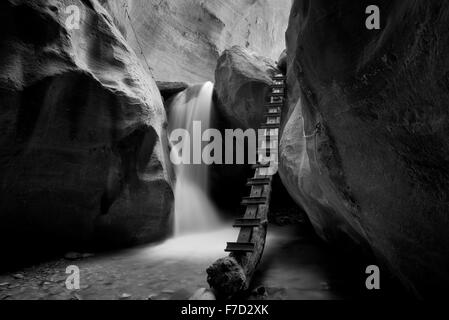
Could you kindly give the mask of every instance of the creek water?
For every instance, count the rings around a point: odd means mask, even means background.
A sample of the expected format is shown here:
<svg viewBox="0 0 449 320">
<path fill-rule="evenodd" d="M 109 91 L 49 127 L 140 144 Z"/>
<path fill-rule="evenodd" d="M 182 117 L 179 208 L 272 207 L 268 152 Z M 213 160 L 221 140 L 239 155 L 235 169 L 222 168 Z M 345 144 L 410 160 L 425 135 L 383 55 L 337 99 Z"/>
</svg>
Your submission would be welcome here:
<svg viewBox="0 0 449 320">
<path fill-rule="evenodd" d="M 188 299 L 198 288 L 207 288 L 206 268 L 217 259 L 225 255 L 224 248 L 226 240 L 234 240 L 238 232 L 229 227 L 221 230 L 178 236 L 159 244 L 154 244 L 128 250 L 98 255 L 76 261 L 58 260 L 0 276 L 0 299 L 93 299 L 109 300 L 120 299 L 138 299 L 171 300 Z M 313 237 L 296 226 L 282 227 L 270 225 L 264 255 L 254 279 L 254 286 L 264 286 L 268 299 L 327 299 L 360 298 L 360 288 L 364 288 L 364 280 L 357 279 L 357 272 L 363 273 L 363 269 L 354 267 L 338 254 L 329 250 Z M 81 290 L 75 291 L 65 289 L 66 267 L 73 264 L 79 266 Z M 20 273 L 21 277 L 17 277 L 16 273 Z"/>
</svg>

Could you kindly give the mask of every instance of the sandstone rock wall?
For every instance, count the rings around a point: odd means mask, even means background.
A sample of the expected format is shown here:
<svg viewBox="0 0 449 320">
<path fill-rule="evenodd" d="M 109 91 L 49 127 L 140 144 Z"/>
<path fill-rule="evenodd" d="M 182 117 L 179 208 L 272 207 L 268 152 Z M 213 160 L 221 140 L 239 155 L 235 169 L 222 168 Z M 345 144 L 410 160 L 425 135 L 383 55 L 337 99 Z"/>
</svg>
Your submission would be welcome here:
<svg viewBox="0 0 449 320">
<path fill-rule="evenodd" d="M 217 97 L 216 109 L 234 126 L 243 129 L 254 128 L 258 128 L 263 121 L 265 110 L 266 98 L 272 82 L 272 77 L 277 71 L 274 61 L 267 58 L 256 55 L 255 53 L 238 46 L 235 46 L 230 49 L 225 51 L 219 59 L 215 73 L 215 89 Z"/>
<path fill-rule="evenodd" d="M 89 244 L 94 237 L 102 243 L 112 241 L 120 245 L 151 240 L 167 234 L 173 197 L 170 179 L 170 169 L 166 161 L 167 140 L 165 132 L 166 117 L 161 98 L 155 83 L 114 25 L 109 15 L 96 1 L 52 1 L 48 0 L 29 1 L 12 0 L 0 2 L 0 246 L 2 250 L 22 248 L 21 256 L 46 252 L 52 249 Z M 67 30 L 65 8 L 75 3 L 82 11 L 80 29 Z"/>
<path fill-rule="evenodd" d="M 449 237 L 447 231 L 449 227 L 449 124 L 447 103 L 449 96 L 449 31 L 449 4 L 444 1 L 377 1 L 381 11 L 381 30 L 368 31 L 365 27 L 365 9 L 371 2 L 358 0 L 339 2 L 296 0 L 292 9 L 287 37 L 289 81 L 289 116 L 283 135 L 281 145 L 282 160 L 280 173 L 291 194 L 306 210 L 318 232 L 325 238 L 334 240 L 348 237 L 362 244 L 367 243 L 409 290 L 419 296 L 437 295 L 449 285 Z M 321 130 L 315 131 L 317 123 Z"/>
<path fill-rule="evenodd" d="M 223 51 L 235 45 L 242 46 L 254 51 L 260 55 L 276 60 L 285 47 L 285 33 L 292 0 L 184 0 L 180 1 L 166 0 L 103 0 L 104 5 L 112 14 L 117 24 L 128 41 L 139 54 L 142 50 L 152 68 L 157 81 L 171 82 L 180 81 L 190 84 L 214 80 L 214 72 L 217 60 Z M 130 21 L 125 13 L 129 13 Z"/>
</svg>

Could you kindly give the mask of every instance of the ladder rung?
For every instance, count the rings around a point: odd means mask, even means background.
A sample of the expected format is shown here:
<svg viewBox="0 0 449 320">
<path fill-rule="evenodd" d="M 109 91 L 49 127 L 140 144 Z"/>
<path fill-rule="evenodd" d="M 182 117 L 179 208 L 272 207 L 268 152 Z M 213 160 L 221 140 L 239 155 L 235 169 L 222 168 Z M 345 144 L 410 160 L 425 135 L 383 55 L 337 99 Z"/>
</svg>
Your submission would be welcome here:
<svg viewBox="0 0 449 320">
<path fill-rule="evenodd" d="M 277 151 L 279 150 L 278 146 L 274 147 L 268 146 L 264 146 L 266 147 L 261 147 L 257 149 L 259 153 L 260 152 L 265 151 L 270 151 L 272 152 Z"/>
<path fill-rule="evenodd" d="M 275 141 L 279 141 L 279 136 L 277 135 L 264 135 L 263 137 L 259 138 L 261 141 L 266 141 L 267 143 Z"/>
<path fill-rule="evenodd" d="M 248 181 L 253 180 L 259 180 L 270 179 L 270 181 L 272 177 L 270 176 L 259 176 L 255 177 L 248 179 Z"/>
<path fill-rule="evenodd" d="M 281 93 L 270 93 L 269 95 L 273 97 L 284 97 L 285 95 L 285 93 L 283 92 Z"/>
<path fill-rule="evenodd" d="M 277 135 L 275 136 L 268 135 L 260 138 L 259 138 L 262 142 L 264 141 L 268 144 L 274 142 L 279 142 L 279 137 Z"/>
<path fill-rule="evenodd" d="M 277 75 L 273 77 L 272 80 L 275 81 L 286 80 L 287 78 L 286 76 L 282 75 Z"/>
<path fill-rule="evenodd" d="M 272 102 L 274 103 L 268 102 L 270 103 L 265 104 L 265 107 L 270 108 L 279 107 L 277 108 L 281 108 L 285 105 L 284 104 L 283 102 Z"/>
<path fill-rule="evenodd" d="M 280 117 L 281 115 L 281 113 L 279 112 L 273 113 L 267 112 L 269 113 L 265 113 L 264 116 L 267 117 Z"/>
<path fill-rule="evenodd" d="M 269 103 L 283 103 L 283 102 L 285 98 L 284 99 L 284 94 L 272 94 L 268 97 L 272 99 L 269 99 Z"/>
<path fill-rule="evenodd" d="M 266 204 L 268 199 L 266 198 L 268 197 L 244 197 L 242 200 L 241 204 L 245 206 L 246 205 L 259 205 Z"/>
<path fill-rule="evenodd" d="M 285 106 L 284 105 L 283 103 L 275 103 L 271 105 L 270 104 L 266 104 L 265 107 L 267 111 L 270 109 L 276 108 L 280 109 L 281 112 L 283 110 L 281 109 Z"/>
<path fill-rule="evenodd" d="M 262 139 L 264 137 L 271 137 L 275 140 L 278 140 L 279 135 L 277 133 L 265 132 L 263 133 L 259 136 L 263 136 L 259 139 Z"/>
<path fill-rule="evenodd" d="M 248 243 L 228 242 L 226 247 L 225 252 L 253 252 L 255 248 L 255 247 L 254 243 Z"/>
<path fill-rule="evenodd" d="M 276 149 L 262 149 L 258 150 L 258 155 L 264 155 L 268 157 L 269 157 L 273 155 L 278 154 L 278 150 Z"/>
<path fill-rule="evenodd" d="M 259 163 L 252 166 L 252 169 L 267 168 L 268 168 L 272 165 L 269 162 L 265 164 L 263 164 Z"/>
<path fill-rule="evenodd" d="M 271 84 L 270 87 L 273 88 L 285 88 L 285 84 Z"/>
<path fill-rule="evenodd" d="M 271 178 L 267 177 L 261 177 L 259 178 L 254 178 L 248 179 L 247 186 L 254 186 L 267 185 L 271 183 Z"/>
<path fill-rule="evenodd" d="M 235 228 L 253 227 L 257 227 L 260 226 L 261 222 L 261 220 L 259 219 L 248 219 L 242 218 L 244 219 L 236 219 L 236 220 L 233 226 Z"/>
<path fill-rule="evenodd" d="M 263 124 L 261 125 L 261 129 L 279 129 L 280 125 L 280 123 L 276 123 L 270 124 L 266 123 L 268 124 Z"/>
<path fill-rule="evenodd" d="M 280 150 L 276 147 L 277 148 L 260 148 L 258 149 L 258 153 L 262 153 L 263 152 L 268 153 L 266 152 L 273 153 L 278 153 L 279 151 Z"/>
</svg>

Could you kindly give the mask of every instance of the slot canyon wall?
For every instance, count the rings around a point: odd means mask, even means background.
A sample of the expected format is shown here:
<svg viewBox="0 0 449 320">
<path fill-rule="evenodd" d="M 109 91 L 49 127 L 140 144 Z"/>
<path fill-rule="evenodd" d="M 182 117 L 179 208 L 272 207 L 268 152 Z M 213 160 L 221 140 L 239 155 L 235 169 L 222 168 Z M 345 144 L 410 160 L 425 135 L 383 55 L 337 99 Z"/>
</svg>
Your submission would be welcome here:
<svg viewBox="0 0 449 320">
<path fill-rule="evenodd" d="M 0 245 L 4 258 L 13 253 L 23 259 L 42 256 L 52 250 L 83 246 L 87 244 L 126 245 L 158 239 L 169 232 L 169 222 L 173 199 L 171 180 L 171 169 L 167 164 L 166 116 L 161 97 L 155 82 L 113 24 L 110 15 L 95 1 L 31 1 L 10 0 L 0 2 Z M 72 4 L 77 5 L 83 12 L 79 30 L 67 30 L 65 8 Z"/>
<path fill-rule="evenodd" d="M 329 241 L 345 243 L 354 242 L 371 247 L 374 252 L 411 292 L 421 297 L 438 296 L 449 284 L 449 138 L 448 104 L 449 96 L 449 5 L 446 1 L 346 1 L 342 2 L 294 0 L 287 33 L 289 98 L 281 144 L 281 162 L 280 173 L 285 185 L 297 202 L 304 207 L 319 234 Z M 372 4 L 378 4 L 381 14 L 381 30 L 367 30 L 365 8 Z"/>
<path fill-rule="evenodd" d="M 260 55 L 276 60 L 285 48 L 285 36 L 292 0 L 216 0 L 212 1 L 200 0 L 184 0 L 180 1 L 166 0 L 101 0 L 105 7 L 113 16 L 116 23 L 125 37 L 141 58 L 141 48 L 148 61 L 156 80 L 162 82 L 184 82 L 191 84 L 214 80 L 214 73 L 218 58 L 224 50 L 236 45 L 249 49 Z"/>
</svg>

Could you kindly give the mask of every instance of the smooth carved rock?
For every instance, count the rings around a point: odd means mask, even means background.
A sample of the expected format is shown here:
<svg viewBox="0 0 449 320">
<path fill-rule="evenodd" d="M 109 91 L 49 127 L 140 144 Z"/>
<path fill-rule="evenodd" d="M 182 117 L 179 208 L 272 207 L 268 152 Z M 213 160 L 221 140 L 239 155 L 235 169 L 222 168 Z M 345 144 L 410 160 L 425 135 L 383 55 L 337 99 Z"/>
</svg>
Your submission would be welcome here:
<svg viewBox="0 0 449 320">
<path fill-rule="evenodd" d="M 272 76 L 278 71 L 275 66 L 275 63 L 270 59 L 259 56 L 252 52 L 237 46 L 235 46 L 230 49 L 225 51 L 218 61 L 215 76 L 215 88 L 217 95 L 217 107 L 220 113 L 233 125 L 242 129 L 253 128 L 259 128 L 260 124 L 264 122 L 264 118 L 266 99 L 268 93 L 272 82 Z"/>
<path fill-rule="evenodd" d="M 26 248 L 27 256 L 47 251 L 46 244 L 52 249 L 84 246 L 97 237 L 97 243 L 121 245 L 148 241 L 165 235 L 169 230 L 169 220 L 173 199 L 167 160 L 166 116 L 158 89 L 154 81 L 113 24 L 107 12 L 95 1 L 10 1 L 0 3 L 0 51 L 2 55 L 0 66 L 0 246 L 12 251 L 22 245 Z M 65 7 L 75 3 L 83 12 L 79 30 L 67 30 Z M 43 250 L 30 250 L 37 247 Z"/>
<path fill-rule="evenodd" d="M 217 60 L 224 50 L 236 45 L 247 48 L 275 60 L 285 47 L 285 36 L 291 4 L 291 0 L 257 0 L 221 1 L 185 0 L 180 1 L 166 0 L 102 0 L 106 8 L 112 15 L 117 25 L 136 52 L 140 53 L 142 48 L 157 81 L 173 82 L 179 81 L 191 84 L 214 80 L 214 72 Z M 127 18 L 126 7 L 132 22 Z M 137 35 L 138 40 L 134 34 L 133 27 Z M 143 59 L 142 54 L 138 56 Z"/>
<path fill-rule="evenodd" d="M 409 290 L 419 296 L 437 295 L 449 285 L 449 238 L 448 234 L 449 190 L 449 110 L 446 105 L 449 98 L 449 35 L 447 31 L 449 4 L 444 1 L 391 1 L 379 4 L 382 20 L 381 31 L 368 31 L 365 27 L 366 2 L 354 0 L 336 4 L 324 1 L 309 1 L 295 0 L 287 33 L 289 102 L 289 115 L 282 138 L 280 173 L 289 191 L 297 202 L 304 207 L 319 234 L 330 241 L 347 240 L 369 246 L 380 259 L 402 282 Z M 319 134 L 313 135 L 317 124 L 322 125 Z"/>
<path fill-rule="evenodd" d="M 165 102 L 176 95 L 177 94 L 183 91 L 188 88 L 188 84 L 181 82 L 157 82 L 157 85 L 160 92 Z"/>
</svg>

